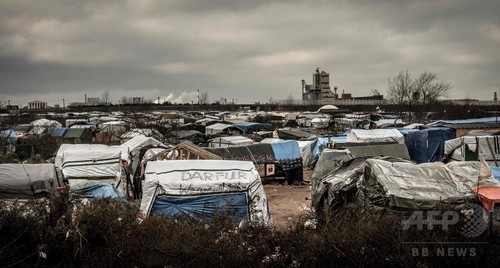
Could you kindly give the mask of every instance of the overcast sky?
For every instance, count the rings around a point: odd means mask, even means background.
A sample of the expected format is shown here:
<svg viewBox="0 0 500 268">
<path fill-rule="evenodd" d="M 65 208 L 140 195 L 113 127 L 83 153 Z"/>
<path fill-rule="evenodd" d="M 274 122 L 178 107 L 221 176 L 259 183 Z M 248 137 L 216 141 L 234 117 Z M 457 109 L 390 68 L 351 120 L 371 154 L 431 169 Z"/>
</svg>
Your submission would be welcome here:
<svg viewBox="0 0 500 268">
<path fill-rule="evenodd" d="M 174 99 L 195 93 L 196 89 L 207 93 L 211 102 L 224 98 L 235 99 L 240 103 L 267 102 L 271 99 L 285 99 L 291 95 L 296 99 L 301 99 L 301 80 L 311 83 L 313 71 L 318 67 L 330 74 L 330 84 L 356 96 L 370 95 L 371 89 L 377 89 L 384 94 L 388 85 L 388 79 L 407 69 L 414 77 L 425 71 L 436 73 L 440 81 L 450 82 L 453 87 L 449 98 L 472 98 L 492 100 L 495 90 L 500 94 L 500 1 L 444 0 L 412 1 L 393 0 L 309 1 L 287 0 L 278 1 L 222 0 L 199 1 L 189 0 L 131 0 L 127 1 L 87 0 L 0 0 L 0 97 L 22 105 L 34 99 L 46 101 L 50 105 L 82 101 L 85 97 L 99 97 L 108 89 L 114 103 L 124 96 L 154 99 L 158 97 Z"/>
</svg>

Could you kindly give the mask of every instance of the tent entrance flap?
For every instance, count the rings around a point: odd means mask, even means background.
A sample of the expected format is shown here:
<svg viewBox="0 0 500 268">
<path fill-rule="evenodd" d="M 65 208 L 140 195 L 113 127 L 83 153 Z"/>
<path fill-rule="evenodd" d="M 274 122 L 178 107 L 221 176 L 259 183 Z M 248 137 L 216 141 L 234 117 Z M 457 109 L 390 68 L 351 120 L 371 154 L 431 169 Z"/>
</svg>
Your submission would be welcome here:
<svg viewBox="0 0 500 268">
<path fill-rule="evenodd" d="M 151 212 L 152 215 L 165 215 L 177 217 L 179 216 L 198 217 L 209 218 L 218 213 L 226 214 L 237 221 L 248 220 L 249 218 L 248 197 L 246 192 L 242 192 L 238 193 L 228 193 L 213 195 L 177 196 L 167 196 L 165 195 L 157 196 L 153 204 Z"/>
</svg>

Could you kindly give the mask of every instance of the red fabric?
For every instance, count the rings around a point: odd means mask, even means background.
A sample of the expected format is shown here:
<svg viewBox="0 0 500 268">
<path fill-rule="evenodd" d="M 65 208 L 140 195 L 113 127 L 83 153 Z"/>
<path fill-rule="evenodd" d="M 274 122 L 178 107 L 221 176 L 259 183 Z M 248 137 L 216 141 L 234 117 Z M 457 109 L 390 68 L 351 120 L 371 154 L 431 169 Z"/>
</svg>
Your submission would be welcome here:
<svg viewBox="0 0 500 268">
<path fill-rule="evenodd" d="M 493 208 L 495 203 L 500 203 L 500 187 L 480 187 L 478 190 L 478 196 L 482 204 L 489 212 L 493 212 Z"/>
</svg>

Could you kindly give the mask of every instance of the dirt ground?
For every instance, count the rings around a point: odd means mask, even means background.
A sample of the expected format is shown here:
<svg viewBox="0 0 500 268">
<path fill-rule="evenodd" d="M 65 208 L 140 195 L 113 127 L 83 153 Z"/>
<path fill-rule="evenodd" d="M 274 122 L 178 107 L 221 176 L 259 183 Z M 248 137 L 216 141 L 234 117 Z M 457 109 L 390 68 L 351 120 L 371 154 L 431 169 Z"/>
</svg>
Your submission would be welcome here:
<svg viewBox="0 0 500 268">
<path fill-rule="evenodd" d="M 313 172 L 313 171 L 304 167 L 304 181 L 307 185 L 293 186 L 284 185 L 284 181 L 279 182 L 279 181 L 264 184 L 264 189 L 267 195 L 269 208 L 273 221 L 273 225 L 278 229 L 283 229 L 292 226 L 299 217 L 309 214 L 311 205 L 311 200 L 310 196 L 311 192 L 310 185 L 310 178 Z"/>
</svg>

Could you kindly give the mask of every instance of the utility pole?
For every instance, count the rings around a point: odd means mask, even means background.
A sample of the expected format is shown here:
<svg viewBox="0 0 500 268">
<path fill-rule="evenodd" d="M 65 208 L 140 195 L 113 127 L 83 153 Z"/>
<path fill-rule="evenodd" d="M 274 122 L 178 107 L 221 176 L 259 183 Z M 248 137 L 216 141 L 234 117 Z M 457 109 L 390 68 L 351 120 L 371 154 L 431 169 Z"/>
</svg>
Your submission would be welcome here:
<svg viewBox="0 0 500 268">
<path fill-rule="evenodd" d="M 64 98 L 62 99 L 63 103 L 63 110 L 65 107 L 65 99 Z"/>
</svg>

